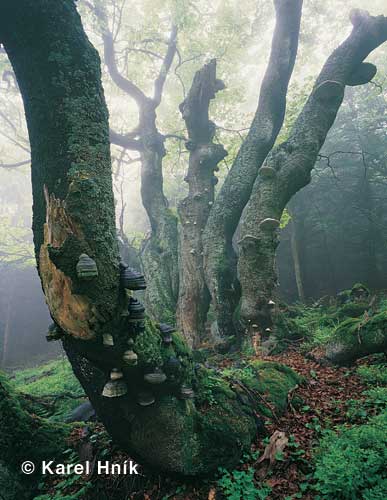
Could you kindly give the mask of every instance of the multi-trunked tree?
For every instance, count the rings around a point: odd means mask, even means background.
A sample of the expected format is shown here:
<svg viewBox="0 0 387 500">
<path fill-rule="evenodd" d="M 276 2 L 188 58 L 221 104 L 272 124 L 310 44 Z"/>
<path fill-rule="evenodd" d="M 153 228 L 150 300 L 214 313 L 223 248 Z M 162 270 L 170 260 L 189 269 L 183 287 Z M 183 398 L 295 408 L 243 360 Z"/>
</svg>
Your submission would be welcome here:
<svg viewBox="0 0 387 500">
<path fill-rule="evenodd" d="M 250 444 L 267 409 L 261 405 L 258 393 L 267 392 L 271 408 L 280 411 L 286 408 L 288 392 L 299 379 L 290 369 L 276 364 L 256 363 L 251 365 L 252 378 L 245 384 L 238 383 L 238 369 L 229 380 L 216 372 L 194 363 L 190 349 L 182 336 L 165 325 L 157 325 L 145 318 L 144 309 L 131 292 L 145 287 L 143 278 L 120 262 L 116 234 L 110 158 L 108 116 L 102 90 L 99 57 L 85 35 L 73 1 L 21 0 L 17 3 L 5 0 L 0 5 L 0 39 L 12 63 L 24 102 L 31 146 L 33 198 L 33 227 L 36 258 L 45 296 L 55 324 L 49 336 L 60 337 L 74 370 L 102 421 L 115 440 L 142 462 L 164 470 L 186 474 L 210 474 L 220 466 L 234 466 Z M 208 104 L 222 85 L 215 77 L 215 63 L 211 62 L 197 74 L 190 92 L 181 108 L 189 132 L 190 164 L 188 175 L 190 191 L 180 208 L 182 220 L 207 221 L 202 240 L 197 230 L 182 234 L 195 251 L 193 257 L 201 256 L 203 244 L 203 265 L 213 281 L 209 288 L 215 304 L 224 305 L 214 295 L 226 290 L 217 284 L 228 258 L 225 233 L 217 240 L 215 229 L 225 230 L 235 223 L 249 199 L 241 232 L 240 280 L 242 287 L 242 317 L 245 322 L 257 321 L 260 328 L 269 323 L 267 308 L 274 281 L 272 266 L 276 243 L 275 231 L 286 201 L 308 181 L 313 162 L 340 105 L 346 83 L 360 84 L 370 80 L 375 72 L 374 66 L 361 63 L 370 52 L 387 38 L 387 20 L 357 11 L 352 14 L 353 32 L 327 62 L 287 142 L 275 149 L 262 166 L 283 121 L 286 90 L 295 56 L 302 2 L 275 1 L 278 16 L 270 65 L 262 89 L 258 113 L 233 167 L 234 181 L 226 180 L 217 199 L 213 203 L 213 173 L 225 151 L 213 142 L 213 127 L 208 118 Z M 243 277 L 250 261 L 257 267 L 252 275 L 261 286 L 256 291 Z M 220 256 L 209 265 L 209 228 L 212 222 L 214 230 L 211 240 Z M 257 251 L 261 254 L 265 269 L 255 259 Z M 255 209 L 257 223 L 253 228 L 250 222 Z M 225 199 L 228 188 L 233 198 Z M 254 291 L 255 302 L 249 300 Z M 202 188 L 206 194 L 202 203 Z"/>
</svg>

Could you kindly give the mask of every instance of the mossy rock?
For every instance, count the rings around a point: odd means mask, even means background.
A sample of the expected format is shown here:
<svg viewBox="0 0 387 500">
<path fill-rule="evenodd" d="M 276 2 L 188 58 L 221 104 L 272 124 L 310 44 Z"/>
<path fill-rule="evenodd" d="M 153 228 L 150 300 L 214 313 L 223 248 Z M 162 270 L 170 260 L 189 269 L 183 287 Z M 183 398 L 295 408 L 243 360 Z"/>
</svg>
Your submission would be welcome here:
<svg viewBox="0 0 387 500">
<path fill-rule="evenodd" d="M 350 302 L 345 304 L 336 310 L 332 315 L 333 318 L 341 319 L 348 318 L 357 318 L 363 315 L 365 311 L 370 308 L 368 302 L 361 301 L 363 302 Z"/>
<path fill-rule="evenodd" d="M 0 420 L 1 424 L 0 447 L 1 458 L 10 468 L 14 467 L 18 468 L 23 460 L 29 460 L 39 462 L 43 458 L 47 459 L 57 456 L 62 450 L 64 445 L 64 441 L 70 431 L 71 427 L 66 425 L 50 423 L 45 420 L 28 413 L 23 407 L 16 394 L 6 380 L 4 375 L 0 373 Z"/>
<path fill-rule="evenodd" d="M 339 324 L 334 332 L 332 340 L 327 346 L 326 357 L 333 362 L 339 364 L 348 364 L 361 357 L 371 354 L 383 352 L 387 351 L 387 311 L 383 311 L 370 317 L 349 318 Z"/>
</svg>

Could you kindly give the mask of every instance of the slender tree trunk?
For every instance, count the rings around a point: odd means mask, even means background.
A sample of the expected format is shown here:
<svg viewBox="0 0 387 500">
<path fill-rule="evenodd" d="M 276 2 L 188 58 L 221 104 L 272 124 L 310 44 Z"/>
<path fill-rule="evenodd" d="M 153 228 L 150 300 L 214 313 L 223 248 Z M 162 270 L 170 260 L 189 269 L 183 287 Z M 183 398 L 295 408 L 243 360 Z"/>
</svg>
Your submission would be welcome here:
<svg viewBox="0 0 387 500">
<path fill-rule="evenodd" d="M 104 45 L 104 60 L 113 81 L 127 96 L 134 99 L 139 109 L 139 123 L 131 134 L 122 135 L 110 130 L 110 137 L 113 143 L 124 148 L 137 150 L 141 157 L 141 189 L 142 201 L 150 222 L 151 234 L 143 243 L 142 250 L 140 255 L 145 275 L 148 279 L 148 285 L 145 295 L 145 300 L 150 316 L 166 322 L 175 323 L 175 319 L 179 284 L 178 257 L 178 242 L 177 219 L 168 206 L 168 202 L 164 194 L 163 185 L 163 159 L 166 153 L 164 146 L 165 137 L 159 133 L 156 123 L 156 111 L 161 101 L 165 81 L 173 61 L 176 51 L 176 42 L 177 30 L 176 26 L 172 26 L 168 47 L 158 75 L 154 82 L 154 94 L 152 98 L 147 97 L 141 89 L 120 73 L 116 61 L 113 35 L 110 29 L 105 4 L 100 0 L 94 0 L 95 7 L 94 11 L 97 17 Z"/>
<path fill-rule="evenodd" d="M 146 303 L 148 312 L 152 318 L 175 324 L 175 318 L 179 286 L 178 255 L 178 239 L 177 218 L 170 209 L 163 188 L 163 174 L 162 169 L 165 153 L 163 136 L 157 131 L 155 108 L 150 99 L 148 104 L 142 107 L 140 119 L 140 133 L 142 145 L 141 156 L 141 189 L 142 201 L 148 215 L 151 227 L 150 237 L 145 241 L 141 254 L 141 258 L 148 285 L 146 292 Z"/>
<path fill-rule="evenodd" d="M 204 261 L 207 284 L 210 291 L 220 333 L 226 335 L 234 333 L 233 322 L 234 311 L 239 301 L 239 289 L 236 276 L 236 256 L 232 246 L 232 240 L 244 208 L 249 199 L 253 185 L 260 167 L 273 146 L 283 122 L 285 112 L 287 88 L 293 69 L 297 51 L 302 4 L 302 0 L 291 1 L 287 0 L 276 0 L 275 4 L 277 20 L 268 67 L 262 84 L 257 111 L 248 134 L 240 149 L 232 167 L 218 195 L 210 214 L 203 237 L 204 249 Z"/>
<path fill-rule="evenodd" d="M 291 250 L 294 267 L 294 271 L 299 300 L 302 302 L 305 302 L 305 295 L 303 281 L 302 272 L 302 268 L 300 260 L 300 249 L 299 245 L 300 239 L 299 229 L 297 220 L 292 217 L 291 224 Z"/>
<path fill-rule="evenodd" d="M 203 367 L 195 369 L 190 351 L 179 334 L 172 334 L 172 342 L 165 342 L 156 326 L 148 320 L 144 329 L 127 321 L 128 294 L 119 285 L 118 259 L 109 149 L 108 116 L 102 90 L 99 57 L 86 37 L 73 2 L 68 0 L 20 0 L 16 4 L 10 0 L 3 0 L 0 5 L 0 38 L 12 63 L 24 101 L 32 153 L 33 213 L 34 242 L 41 280 L 51 314 L 64 333 L 64 346 L 75 372 L 110 434 L 138 460 L 163 470 L 191 475 L 214 473 L 219 466 L 234 467 L 249 448 L 256 432 L 255 412 L 258 408 L 257 398 L 247 403 L 237 396 L 239 388 Z M 275 379 L 276 402 L 284 411 L 288 392 L 298 379 L 288 370 L 277 370 L 275 366 L 269 370 Z M 103 397 L 102 392 L 113 368 L 123 370 L 119 394 L 111 389 L 105 393 L 115 397 Z M 85 281 L 77 266 L 81 253 L 86 253 L 94 260 L 98 273 L 96 277 L 94 264 L 88 260 L 94 276 Z M 153 386 L 146 377 L 150 371 L 160 379 L 161 373 L 151 370 L 162 369 L 169 375 L 163 383 Z M 128 366 L 123 359 L 130 347 L 137 356 L 137 365 Z M 106 345 L 102 339 L 112 335 L 114 345 Z M 208 399 L 209 392 L 215 402 L 209 412 Z M 142 391 L 152 391 L 153 395 L 140 395 Z M 6 421 L 15 425 L 11 415 Z M 264 371 L 263 367 L 256 376 L 261 377 Z"/>
<path fill-rule="evenodd" d="M 5 314 L 5 318 L 3 342 L 2 357 L 1 366 L 4 368 L 8 357 L 8 353 L 10 337 L 11 332 L 12 304 L 13 297 L 14 291 L 14 285 L 11 283 L 8 289 L 7 298 L 7 302 Z"/>
<path fill-rule="evenodd" d="M 178 308 L 178 324 L 185 337 L 190 345 L 196 347 L 204 337 L 206 320 L 210 299 L 205 279 L 203 263 L 203 249 L 202 236 L 214 199 L 214 190 L 217 179 L 215 173 L 218 164 L 227 154 L 222 146 L 213 143 L 215 125 L 209 119 L 209 106 L 217 91 L 224 87 L 223 83 L 216 79 L 216 61 L 213 60 L 196 73 L 188 96 L 180 106 L 182 114 L 187 126 L 189 140 L 186 145 L 190 152 L 188 172 L 186 178 L 189 188 L 188 196 L 182 200 L 178 208 L 181 223 L 179 256 L 180 282 Z"/>
<path fill-rule="evenodd" d="M 372 65 L 362 62 L 370 53 L 387 39 L 387 20 L 384 16 L 374 17 L 363 11 L 356 10 L 351 12 L 352 33 L 329 57 L 318 78 L 311 94 L 293 128 L 287 141 L 272 150 L 263 167 L 272 169 L 273 176 L 259 175 L 255 183 L 250 200 L 244 212 L 241 230 L 240 253 L 238 269 L 242 290 L 241 315 L 247 332 L 253 323 L 257 323 L 264 330 L 272 321 L 269 301 L 274 297 L 276 281 L 275 266 L 275 253 L 278 242 L 277 230 L 282 213 L 286 205 L 295 193 L 310 182 L 310 175 L 319 151 L 334 120 L 343 99 L 346 84 L 356 85 L 365 83 L 375 76 L 376 68 Z"/>
</svg>

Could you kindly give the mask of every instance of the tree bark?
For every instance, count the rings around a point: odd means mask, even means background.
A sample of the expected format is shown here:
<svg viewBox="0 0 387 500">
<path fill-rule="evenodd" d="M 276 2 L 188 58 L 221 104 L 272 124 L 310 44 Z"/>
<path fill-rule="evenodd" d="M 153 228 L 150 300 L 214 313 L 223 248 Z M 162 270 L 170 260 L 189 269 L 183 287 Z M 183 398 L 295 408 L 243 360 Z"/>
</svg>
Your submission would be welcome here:
<svg viewBox="0 0 387 500">
<path fill-rule="evenodd" d="M 301 210 L 293 210 L 289 211 L 291 217 L 290 226 L 291 224 L 290 230 L 291 232 L 290 237 L 290 241 L 291 251 L 294 268 L 294 272 L 296 284 L 298 295 L 299 300 L 303 303 L 305 302 L 305 296 L 303 274 L 301 259 L 302 257 L 300 249 L 300 243 L 304 229 L 304 219 L 301 205 Z"/>
<path fill-rule="evenodd" d="M 164 137 L 157 131 L 155 105 L 151 101 L 140 109 L 140 136 L 143 147 L 141 153 L 141 193 L 143 205 L 148 215 L 151 227 L 150 237 L 145 241 L 141 253 L 141 257 L 145 275 L 148 281 L 148 286 L 146 292 L 146 303 L 148 312 L 153 319 L 157 318 L 165 322 L 174 324 L 177 304 L 179 283 L 178 258 L 178 239 L 177 218 L 170 209 L 163 188 L 163 157 L 165 156 Z"/>
<path fill-rule="evenodd" d="M 387 20 L 384 16 L 374 17 L 363 11 L 356 10 L 351 12 L 352 31 L 348 38 L 334 51 L 325 64 L 303 109 L 291 131 L 289 139 L 274 149 L 267 158 L 264 167 L 271 168 L 275 174 L 269 178 L 259 175 L 254 184 L 252 195 L 245 209 L 241 227 L 240 256 L 238 264 L 238 271 L 242 289 L 241 316 L 245 326 L 248 330 L 253 323 L 258 323 L 261 329 L 269 328 L 272 322 L 271 310 L 268 304 L 275 292 L 276 279 L 275 266 L 275 253 L 279 238 L 274 224 L 267 223 L 274 220 L 278 222 L 286 205 L 295 193 L 310 182 L 311 171 L 328 132 L 334 121 L 343 99 L 345 86 L 362 66 L 363 60 L 377 47 L 387 39 Z"/>
<path fill-rule="evenodd" d="M 283 122 L 285 112 L 287 87 L 293 70 L 297 51 L 302 4 L 302 0 L 275 0 L 275 5 L 277 22 L 273 38 L 269 63 L 262 83 L 257 111 L 247 136 L 219 193 L 209 216 L 205 231 L 203 235 L 205 273 L 221 335 L 233 334 L 233 313 L 239 301 L 239 288 L 236 277 L 236 256 L 232 246 L 232 240 L 244 208 L 248 200 L 259 169 L 274 144 Z"/>
<path fill-rule="evenodd" d="M 215 175 L 217 165 L 227 154 L 222 146 L 213 142 L 215 130 L 215 124 L 209 120 L 209 106 L 217 91 L 225 87 L 222 81 L 216 79 L 216 61 L 212 60 L 196 73 L 190 90 L 187 97 L 179 107 L 186 124 L 189 139 L 186 145 L 190 153 L 188 170 L 186 178 L 189 188 L 188 196 L 181 201 L 178 208 L 181 225 L 180 232 L 179 262 L 180 278 L 179 296 L 177 317 L 179 327 L 190 345 L 196 347 L 205 336 L 206 319 L 210 301 L 210 297 L 206 283 L 203 264 L 203 247 L 202 236 L 214 199 L 214 192 L 217 179 Z"/>
<path fill-rule="evenodd" d="M 16 4 L 10 0 L 4 0 L 0 5 L 0 38 L 12 63 L 23 97 L 31 145 L 34 219 L 33 228 L 36 254 L 41 280 L 51 314 L 64 333 L 64 346 L 75 372 L 110 434 L 136 459 L 159 469 L 189 475 L 214 473 L 219 466 L 234 468 L 256 434 L 255 416 L 258 409 L 258 398 L 245 401 L 237 397 L 238 389 L 212 371 L 201 367 L 195 370 L 190 351 L 179 333 L 172 334 L 172 343 L 165 343 L 155 325 L 147 320 L 145 329 L 139 329 L 127 321 L 128 294 L 119 285 L 118 260 L 110 161 L 108 118 L 102 89 L 99 56 L 87 39 L 73 1 L 66 0 L 21 0 Z M 290 370 L 273 365 L 265 384 L 273 384 L 276 393 L 274 405 L 284 411 L 289 391 L 299 380 Z M 110 398 L 102 397 L 102 389 L 113 368 L 121 369 L 127 394 Z M 95 260 L 99 274 L 85 282 L 76 270 L 79 256 L 85 252 Z M 150 385 L 144 377 L 151 370 L 162 367 L 169 375 L 165 382 L 156 386 Z M 137 366 L 128 366 L 123 363 L 123 353 L 128 350 L 129 337 L 137 354 Z M 152 390 L 155 402 L 145 407 L 138 404 L 139 391 Z M 114 345 L 110 347 L 101 341 L 104 334 L 113 335 Z M 265 366 L 257 370 L 258 379 L 264 376 Z M 169 372 L 171 357 L 174 361 L 174 373 Z M 210 409 L 208 405 L 209 394 L 214 402 Z"/>
<path fill-rule="evenodd" d="M 9 343 L 11 331 L 12 307 L 12 303 L 14 292 L 14 285 L 11 283 L 9 288 L 8 288 L 6 309 L 5 314 L 4 332 L 3 341 L 1 361 L 1 365 L 4 369 L 8 356 Z"/>
</svg>

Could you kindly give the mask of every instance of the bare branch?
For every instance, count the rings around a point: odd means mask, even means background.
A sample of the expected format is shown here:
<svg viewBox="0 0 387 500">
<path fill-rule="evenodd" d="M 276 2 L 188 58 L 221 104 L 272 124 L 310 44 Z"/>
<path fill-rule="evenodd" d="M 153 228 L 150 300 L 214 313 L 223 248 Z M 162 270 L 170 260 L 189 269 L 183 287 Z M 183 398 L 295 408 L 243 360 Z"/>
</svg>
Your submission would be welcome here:
<svg viewBox="0 0 387 500">
<path fill-rule="evenodd" d="M 17 168 L 31 163 L 31 161 L 29 158 L 28 160 L 24 160 L 19 162 L 13 163 L 2 163 L 4 162 L 0 161 L 0 168 L 11 169 Z"/>
</svg>

